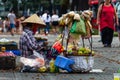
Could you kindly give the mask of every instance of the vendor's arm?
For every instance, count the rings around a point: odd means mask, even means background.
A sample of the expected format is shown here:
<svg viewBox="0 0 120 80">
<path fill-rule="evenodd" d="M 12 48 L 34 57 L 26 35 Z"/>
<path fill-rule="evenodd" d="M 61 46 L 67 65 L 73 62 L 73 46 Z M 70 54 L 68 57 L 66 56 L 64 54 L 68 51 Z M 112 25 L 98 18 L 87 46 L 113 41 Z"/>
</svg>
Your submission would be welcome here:
<svg viewBox="0 0 120 80">
<path fill-rule="evenodd" d="M 27 33 L 26 36 L 27 41 L 27 45 L 29 48 L 29 49 L 33 50 L 37 50 L 38 51 L 44 48 L 41 46 L 44 44 L 42 42 L 38 44 L 36 41 L 36 40 L 32 34 L 33 33 Z"/>
</svg>

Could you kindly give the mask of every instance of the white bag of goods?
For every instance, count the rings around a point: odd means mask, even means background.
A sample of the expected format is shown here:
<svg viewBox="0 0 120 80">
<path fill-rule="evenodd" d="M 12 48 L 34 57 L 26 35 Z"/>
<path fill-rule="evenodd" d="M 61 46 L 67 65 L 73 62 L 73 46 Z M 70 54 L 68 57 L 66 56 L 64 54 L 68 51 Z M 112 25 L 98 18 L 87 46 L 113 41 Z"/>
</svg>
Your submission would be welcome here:
<svg viewBox="0 0 120 80">
<path fill-rule="evenodd" d="M 71 66 L 71 67 L 74 73 L 75 72 L 88 72 L 93 68 L 94 62 L 94 57 L 92 56 L 69 56 L 69 58 L 74 60 L 75 62 L 75 64 Z"/>
</svg>

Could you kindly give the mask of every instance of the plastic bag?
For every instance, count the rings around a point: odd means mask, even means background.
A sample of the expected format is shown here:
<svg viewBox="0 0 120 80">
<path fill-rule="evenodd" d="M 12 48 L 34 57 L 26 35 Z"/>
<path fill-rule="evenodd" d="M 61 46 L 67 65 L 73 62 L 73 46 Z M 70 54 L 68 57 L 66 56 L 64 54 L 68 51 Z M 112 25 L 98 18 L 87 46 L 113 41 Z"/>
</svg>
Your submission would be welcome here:
<svg viewBox="0 0 120 80">
<path fill-rule="evenodd" d="M 94 58 L 90 56 L 88 60 L 88 68 L 91 69 L 93 68 L 94 60 Z"/>
<path fill-rule="evenodd" d="M 70 30 L 71 33 L 76 33 L 76 30 L 75 32 L 76 28 L 77 21 L 74 21 L 72 26 Z"/>
<path fill-rule="evenodd" d="M 80 21 L 74 21 L 72 26 L 70 30 L 71 33 L 81 34 L 85 35 L 86 33 L 86 29 L 84 20 L 80 18 Z"/>
<path fill-rule="evenodd" d="M 75 61 L 75 64 L 71 66 L 72 70 L 76 72 L 85 72 L 89 71 L 93 68 L 94 62 L 94 57 L 90 56 L 70 56 L 69 58 Z"/>
<path fill-rule="evenodd" d="M 33 55 L 39 58 L 40 58 L 44 59 L 43 55 L 34 50 L 33 51 Z"/>
<path fill-rule="evenodd" d="M 40 67 L 45 65 L 45 61 L 42 55 L 35 51 L 33 51 L 34 54 L 29 58 L 21 57 L 20 60 L 25 66 L 36 67 Z"/>
<path fill-rule="evenodd" d="M 23 66 L 21 70 L 21 72 L 38 72 L 38 68 L 36 67 L 31 67 L 27 65 L 28 66 Z"/>
<path fill-rule="evenodd" d="M 60 39 L 60 40 L 55 42 L 52 47 L 52 48 L 56 50 L 60 53 L 62 52 L 62 48 L 63 48 L 61 43 L 62 39 Z"/>
</svg>

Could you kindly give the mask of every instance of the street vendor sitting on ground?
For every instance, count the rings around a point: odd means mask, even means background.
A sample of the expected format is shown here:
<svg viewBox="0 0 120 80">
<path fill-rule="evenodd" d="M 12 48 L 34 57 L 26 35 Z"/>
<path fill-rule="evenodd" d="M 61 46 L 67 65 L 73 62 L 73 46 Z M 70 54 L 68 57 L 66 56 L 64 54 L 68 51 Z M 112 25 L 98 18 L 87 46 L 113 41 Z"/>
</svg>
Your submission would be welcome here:
<svg viewBox="0 0 120 80">
<path fill-rule="evenodd" d="M 33 54 L 33 50 L 40 51 L 44 49 L 47 44 L 47 42 L 45 42 L 37 43 L 35 37 L 34 38 L 35 31 L 37 30 L 37 26 L 38 27 L 42 26 L 40 27 L 45 26 L 45 23 L 35 14 L 31 16 L 26 19 L 22 22 L 23 28 L 23 32 L 20 38 L 19 44 L 19 48 L 21 52 L 21 56 L 24 57 L 28 57 Z"/>
</svg>

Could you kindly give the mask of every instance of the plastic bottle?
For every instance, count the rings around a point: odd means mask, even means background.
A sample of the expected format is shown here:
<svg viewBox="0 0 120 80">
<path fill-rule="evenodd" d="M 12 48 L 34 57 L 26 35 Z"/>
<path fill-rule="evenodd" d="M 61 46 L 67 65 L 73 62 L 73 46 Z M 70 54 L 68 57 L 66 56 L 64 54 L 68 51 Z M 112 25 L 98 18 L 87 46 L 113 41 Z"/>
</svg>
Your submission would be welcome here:
<svg viewBox="0 0 120 80">
<path fill-rule="evenodd" d="M 55 72 L 58 73 L 59 72 L 59 68 L 55 66 Z"/>
<path fill-rule="evenodd" d="M 49 64 L 50 68 L 50 72 L 55 72 L 55 67 L 54 62 L 55 62 L 53 58 L 52 58 Z"/>
</svg>

